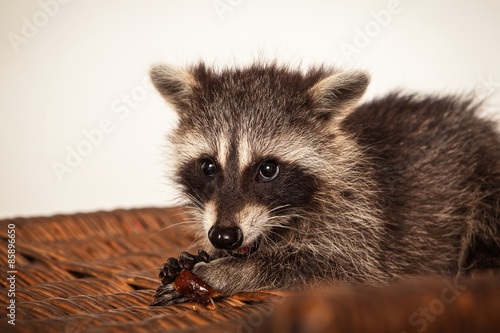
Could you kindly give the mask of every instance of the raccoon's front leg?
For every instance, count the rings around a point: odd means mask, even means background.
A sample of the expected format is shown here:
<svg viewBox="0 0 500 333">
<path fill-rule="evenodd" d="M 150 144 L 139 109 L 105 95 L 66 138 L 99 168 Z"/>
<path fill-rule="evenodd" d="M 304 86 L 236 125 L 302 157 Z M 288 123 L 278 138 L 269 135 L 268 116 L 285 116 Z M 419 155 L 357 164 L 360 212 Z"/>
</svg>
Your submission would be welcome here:
<svg viewBox="0 0 500 333">
<path fill-rule="evenodd" d="M 193 272 L 216 290 L 224 295 L 229 296 L 233 295 L 239 292 L 252 292 L 266 289 L 291 287 L 290 283 L 292 279 L 285 279 L 289 272 L 285 272 L 284 266 L 276 265 L 271 262 L 272 258 L 264 258 L 256 255 L 252 255 L 248 257 L 236 257 L 228 256 L 206 263 L 199 263 L 194 267 Z M 290 280 L 287 284 L 286 280 Z"/>
<path fill-rule="evenodd" d="M 286 265 L 273 264 L 269 257 L 253 255 L 246 257 L 237 257 L 227 256 L 207 262 L 198 262 L 191 271 L 217 291 L 227 296 L 233 295 L 239 292 L 251 292 L 266 289 L 291 287 L 293 284 L 293 276 L 292 272 L 285 272 Z M 155 300 L 151 305 L 171 305 L 188 301 L 188 298 L 181 295 L 170 283 L 161 285 L 156 291 Z"/>
</svg>

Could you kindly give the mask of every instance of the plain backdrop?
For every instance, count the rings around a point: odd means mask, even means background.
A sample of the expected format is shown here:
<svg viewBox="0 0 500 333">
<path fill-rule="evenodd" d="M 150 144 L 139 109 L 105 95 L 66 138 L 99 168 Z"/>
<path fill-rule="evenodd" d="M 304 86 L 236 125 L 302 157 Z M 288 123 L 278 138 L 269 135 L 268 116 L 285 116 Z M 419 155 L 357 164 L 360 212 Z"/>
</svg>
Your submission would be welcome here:
<svg viewBox="0 0 500 333">
<path fill-rule="evenodd" d="M 168 148 L 164 135 L 175 125 L 175 114 L 151 87 L 147 77 L 148 68 L 154 63 L 165 62 L 181 66 L 200 60 L 218 66 L 247 64 L 256 59 L 275 59 L 280 62 L 303 67 L 321 63 L 368 70 L 373 78 L 365 99 L 396 89 L 426 92 L 463 94 L 473 90 L 482 97 L 489 97 L 488 110 L 493 115 L 500 114 L 500 2 L 491 0 L 465 1 L 439 0 L 302 1 L 236 0 L 118 0 L 59 0 L 0 0 L 0 111 L 0 217 L 45 215 L 150 206 L 167 206 L 177 204 L 177 194 L 164 176 L 169 164 L 165 152 Z"/>
</svg>

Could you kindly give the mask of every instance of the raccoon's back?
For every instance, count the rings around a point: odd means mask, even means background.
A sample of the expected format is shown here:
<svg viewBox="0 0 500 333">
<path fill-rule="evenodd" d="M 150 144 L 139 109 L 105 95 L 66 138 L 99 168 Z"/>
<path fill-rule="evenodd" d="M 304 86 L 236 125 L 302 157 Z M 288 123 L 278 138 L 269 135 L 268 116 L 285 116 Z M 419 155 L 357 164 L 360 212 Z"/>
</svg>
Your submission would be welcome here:
<svg viewBox="0 0 500 333">
<path fill-rule="evenodd" d="M 345 128 L 354 135 L 364 150 L 372 166 L 378 187 L 383 215 L 393 238 L 386 245 L 394 250 L 406 247 L 409 251 L 420 252 L 422 258 L 413 259 L 423 261 L 434 255 L 455 258 L 450 267 L 440 267 L 445 261 L 436 260 L 436 270 L 455 270 L 459 264 L 465 234 L 472 232 L 482 236 L 477 241 L 484 242 L 486 247 L 493 247 L 495 252 L 500 249 L 500 228 L 497 220 L 500 204 L 500 142 L 495 123 L 478 117 L 480 105 L 471 99 L 463 99 L 452 96 L 442 97 L 392 94 L 385 97 L 360 106 L 344 121 Z M 415 261 L 415 267 L 421 266 Z"/>
<path fill-rule="evenodd" d="M 478 114 L 480 105 L 471 99 L 461 99 L 453 96 L 441 97 L 392 94 L 385 97 L 360 106 L 345 120 L 344 125 L 354 135 L 369 157 L 380 175 L 384 178 L 389 190 L 403 193 L 410 190 L 403 185 L 411 183 L 419 184 L 418 191 L 428 192 L 428 200 L 434 199 L 447 201 L 452 198 L 449 192 L 442 193 L 442 197 L 438 196 L 441 191 L 429 192 L 425 189 L 438 187 L 444 190 L 463 188 L 469 181 L 477 185 L 483 184 L 482 190 L 487 191 L 490 186 L 499 185 L 498 180 L 500 176 L 500 139 L 494 122 L 480 118 Z"/>
</svg>

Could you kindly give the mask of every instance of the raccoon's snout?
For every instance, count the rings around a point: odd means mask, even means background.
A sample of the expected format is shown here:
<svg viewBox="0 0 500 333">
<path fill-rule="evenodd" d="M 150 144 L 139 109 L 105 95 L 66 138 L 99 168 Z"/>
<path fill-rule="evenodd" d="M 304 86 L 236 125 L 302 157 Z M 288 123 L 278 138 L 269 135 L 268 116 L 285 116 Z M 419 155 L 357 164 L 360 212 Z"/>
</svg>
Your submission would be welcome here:
<svg viewBox="0 0 500 333">
<path fill-rule="evenodd" d="M 217 249 L 233 250 L 241 246 L 243 241 L 243 235 L 242 230 L 238 227 L 225 227 L 225 228 L 213 225 L 209 230 L 208 235 L 210 241 Z"/>
</svg>

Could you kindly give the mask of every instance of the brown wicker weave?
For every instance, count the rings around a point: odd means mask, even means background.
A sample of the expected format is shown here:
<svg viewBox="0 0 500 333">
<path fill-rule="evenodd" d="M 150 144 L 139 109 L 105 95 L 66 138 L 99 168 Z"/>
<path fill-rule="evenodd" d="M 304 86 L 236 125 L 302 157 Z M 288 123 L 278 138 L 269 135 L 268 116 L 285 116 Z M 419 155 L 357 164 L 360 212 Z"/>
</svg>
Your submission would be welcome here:
<svg viewBox="0 0 500 333">
<path fill-rule="evenodd" d="M 236 329 L 239 324 L 238 320 L 254 313 L 260 313 L 274 296 L 270 294 L 246 295 L 216 300 L 217 309 L 189 303 L 167 307 L 149 307 L 154 291 L 158 285 L 157 271 L 168 256 L 176 256 L 193 242 L 193 235 L 181 227 L 165 228 L 182 220 L 182 211 L 175 209 L 140 209 L 59 216 L 47 218 L 16 219 L 0 221 L 0 260 L 2 267 L 0 274 L 3 289 L 0 298 L 2 318 L 0 325 L 0 331 L 37 332 L 97 332 L 106 331 L 129 332 L 149 332 L 153 330 L 181 330 L 200 327 L 226 327 Z M 14 327 L 7 323 L 8 286 L 7 245 L 9 224 L 15 224 L 16 257 L 15 292 L 16 318 Z"/>
<path fill-rule="evenodd" d="M 158 285 L 157 271 L 168 256 L 176 256 L 192 244 L 193 236 L 182 225 L 166 228 L 182 220 L 183 212 L 179 208 L 159 209 L 154 208 L 57 216 L 45 218 L 21 218 L 0 221 L 0 252 L 2 292 L 0 296 L 1 309 L 0 332 L 159 332 L 168 331 L 225 332 L 292 331 L 313 332 L 314 325 L 319 331 L 331 332 L 335 328 L 340 332 L 353 332 L 368 328 L 373 332 L 378 328 L 416 332 L 420 326 L 407 323 L 410 314 L 439 296 L 443 288 L 443 281 L 434 282 L 428 291 L 424 283 L 416 286 L 379 289 L 339 288 L 326 295 L 303 296 L 299 300 L 280 304 L 285 299 L 283 293 L 267 292 L 243 294 L 216 300 L 216 308 L 189 303 L 165 307 L 149 307 L 154 291 Z M 495 277 L 485 281 L 473 282 L 457 301 L 446 305 L 446 311 L 459 307 L 457 314 L 444 313 L 428 325 L 430 329 L 445 320 L 457 323 L 453 316 L 468 313 L 481 316 L 482 327 L 500 327 L 500 283 Z M 9 225 L 15 225 L 15 297 L 10 297 L 8 255 Z M 8 323 L 9 301 L 15 299 L 15 326 Z M 411 298 L 405 298 L 406 290 L 410 290 Z"/>
</svg>

